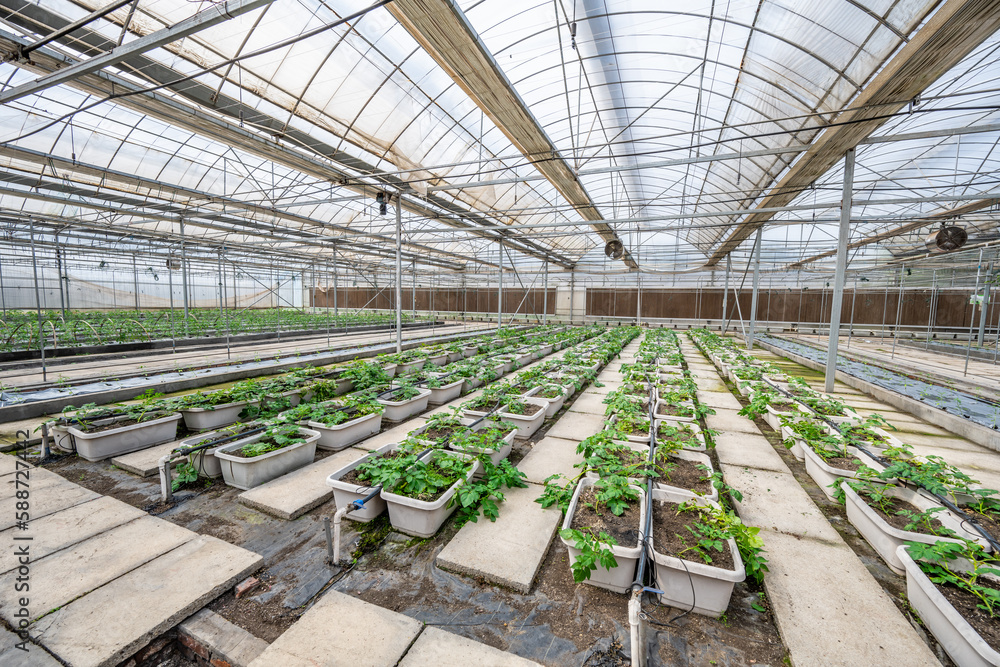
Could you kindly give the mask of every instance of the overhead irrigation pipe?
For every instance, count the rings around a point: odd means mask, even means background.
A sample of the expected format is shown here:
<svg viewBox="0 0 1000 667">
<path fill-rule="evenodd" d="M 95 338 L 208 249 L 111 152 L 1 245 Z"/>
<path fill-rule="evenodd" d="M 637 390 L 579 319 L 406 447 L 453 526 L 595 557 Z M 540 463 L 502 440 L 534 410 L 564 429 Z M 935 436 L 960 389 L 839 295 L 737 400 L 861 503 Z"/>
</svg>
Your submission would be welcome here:
<svg viewBox="0 0 1000 667">
<path fill-rule="evenodd" d="M 949 499 L 914 481 L 903 478 L 902 482 L 917 488 L 931 495 L 949 510 L 957 515 L 964 523 L 968 523 L 974 530 L 982 536 L 996 553 L 1000 554 L 1000 544 L 973 518 L 968 515 Z M 811 410 L 807 404 L 764 378 L 765 383 L 794 401 L 803 405 L 843 437 L 843 433 L 838 424 L 824 416 Z M 882 465 L 890 466 L 892 461 L 872 452 L 860 442 L 856 441 L 851 445 Z"/>
</svg>

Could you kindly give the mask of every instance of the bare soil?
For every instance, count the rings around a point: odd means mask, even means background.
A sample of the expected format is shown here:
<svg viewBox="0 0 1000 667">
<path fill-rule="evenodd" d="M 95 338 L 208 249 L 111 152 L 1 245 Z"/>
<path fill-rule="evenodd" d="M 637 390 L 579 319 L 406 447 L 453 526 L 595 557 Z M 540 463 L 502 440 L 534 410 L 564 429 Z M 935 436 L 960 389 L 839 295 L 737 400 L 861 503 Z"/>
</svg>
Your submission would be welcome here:
<svg viewBox="0 0 1000 667">
<path fill-rule="evenodd" d="M 899 511 L 904 510 L 918 513 L 922 511 L 917 507 L 909 503 L 899 499 L 895 499 L 887 505 L 890 513 L 887 513 L 873 503 L 863 494 L 860 495 L 878 515 L 893 527 L 904 531 L 910 520 L 905 517 L 895 514 Z M 944 526 L 938 519 L 931 519 L 930 523 L 935 530 Z M 925 533 L 925 529 L 919 528 L 911 532 Z"/>
<path fill-rule="evenodd" d="M 512 414 L 529 417 L 544 409 L 540 406 L 535 404 L 529 403 L 525 403 L 525 407 L 524 411 L 520 412 L 515 412 L 509 409 L 503 410 L 509 412 Z"/>
<path fill-rule="evenodd" d="M 588 487 L 580 495 L 578 504 L 570 528 L 581 530 L 591 528 L 596 535 L 605 532 L 616 540 L 619 545 L 625 547 L 633 547 L 638 544 L 639 534 L 639 529 L 642 518 L 639 501 L 631 503 L 619 517 L 615 515 L 605 507 L 601 507 L 599 512 L 594 509 L 592 505 L 596 502 L 593 487 Z"/>
<path fill-rule="evenodd" d="M 678 458 L 670 457 L 669 462 L 674 467 L 666 478 L 661 480 L 679 488 L 689 489 L 704 494 L 711 493 L 712 487 L 706 477 L 707 473 L 697 467 L 697 462 Z"/>
<path fill-rule="evenodd" d="M 658 553 L 671 555 L 695 562 L 705 562 L 702 556 L 696 551 L 688 549 L 697 543 L 697 538 L 688 530 L 688 526 L 698 522 L 699 515 L 696 511 L 678 512 L 678 503 L 655 500 L 653 509 L 652 532 L 654 548 Z M 710 566 L 732 570 L 735 562 L 729 548 L 728 543 L 723 542 L 721 551 L 709 548 Z"/>
<path fill-rule="evenodd" d="M 936 588 L 969 623 L 984 640 L 996 651 L 1000 651 L 1000 617 L 991 618 L 986 611 L 978 607 L 979 599 L 971 593 L 953 586 L 936 584 Z"/>
</svg>

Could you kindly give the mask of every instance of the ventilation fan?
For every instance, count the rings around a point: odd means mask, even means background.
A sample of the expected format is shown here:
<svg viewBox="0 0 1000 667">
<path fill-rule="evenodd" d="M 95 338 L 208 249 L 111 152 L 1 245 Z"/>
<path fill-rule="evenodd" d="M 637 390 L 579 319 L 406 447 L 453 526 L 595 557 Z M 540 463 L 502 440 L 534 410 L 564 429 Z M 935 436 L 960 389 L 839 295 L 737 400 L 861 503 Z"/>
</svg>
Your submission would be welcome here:
<svg viewBox="0 0 1000 667">
<path fill-rule="evenodd" d="M 168 269 L 173 270 L 181 270 L 181 262 L 178 258 L 170 257 L 166 261 L 165 265 Z"/>
<path fill-rule="evenodd" d="M 965 245 L 968 240 L 968 232 L 963 228 L 956 226 L 945 226 L 927 237 L 926 242 L 927 247 L 933 252 L 949 252 L 959 249 Z"/>
<path fill-rule="evenodd" d="M 615 259 L 619 259 L 623 257 L 624 253 L 624 247 L 622 241 L 615 239 L 608 242 L 605 247 L 605 255 L 610 258 Z"/>
</svg>

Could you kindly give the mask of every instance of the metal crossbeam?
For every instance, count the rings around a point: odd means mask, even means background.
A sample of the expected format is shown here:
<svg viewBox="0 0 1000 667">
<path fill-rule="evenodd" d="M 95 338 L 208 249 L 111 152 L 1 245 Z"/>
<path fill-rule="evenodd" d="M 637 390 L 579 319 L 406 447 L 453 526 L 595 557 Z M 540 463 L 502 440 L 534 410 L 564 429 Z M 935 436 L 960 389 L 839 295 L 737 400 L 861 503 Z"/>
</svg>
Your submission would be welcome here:
<svg viewBox="0 0 1000 667">
<path fill-rule="evenodd" d="M 0 93 L 0 104 L 5 104 L 29 95 L 37 93 L 51 87 L 72 81 L 81 76 L 95 72 L 128 59 L 136 55 L 155 49 L 269 4 L 275 0 L 230 0 L 223 5 L 215 5 L 179 22 L 173 26 L 159 30 L 121 46 L 116 47 L 105 53 L 56 71 Z"/>
</svg>

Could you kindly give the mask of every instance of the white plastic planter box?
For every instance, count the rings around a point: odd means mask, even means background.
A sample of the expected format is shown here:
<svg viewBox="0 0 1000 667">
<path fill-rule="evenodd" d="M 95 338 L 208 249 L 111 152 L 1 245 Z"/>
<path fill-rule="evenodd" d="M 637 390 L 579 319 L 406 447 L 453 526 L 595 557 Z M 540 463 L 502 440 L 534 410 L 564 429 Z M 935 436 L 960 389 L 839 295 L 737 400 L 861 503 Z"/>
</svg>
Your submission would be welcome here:
<svg viewBox="0 0 1000 667">
<path fill-rule="evenodd" d="M 644 436 L 642 435 L 624 434 L 627 440 L 632 443 L 649 445 L 650 437 L 648 433 Z M 613 429 L 617 424 L 619 415 L 615 414 L 608 420 L 608 424 L 605 428 L 609 430 Z"/>
<path fill-rule="evenodd" d="M 546 386 L 535 388 L 539 391 L 532 395 L 536 400 L 548 402 L 546 410 L 546 418 L 550 418 L 556 414 L 563 406 L 570 392 L 570 388 L 560 385 L 551 385 L 561 388 L 562 394 L 555 398 L 547 398 L 538 395 Z"/>
<path fill-rule="evenodd" d="M 832 467 L 810 447 L 802 444 L 806 471 L 829 499 L 835 500 L 835 492 L 831 485 L 837 484 L 838 480 L 846 478 L 851 479 L 856 478 L 856 472 L 851 470 Z M 861 453 L 853 447 L 846 447 L 848 456 L 857 456 Z"/>
<path fill-rule="evenodd" d="M 182 419 L 178 412 L 150 421 L 98 432 L 89 433 L 72 426 L 66 428 L 76 445 L 78 455 L 88 461 L 97 461 L 140 450 L 176 439 L 178 422 Z M 93 421 L 93 426 L 102 426 L 122 420 L 122 416 Z"/>
<path fill-rule="evenodd" d="M 782 427 L 782 417 L 789 418 L 793 421 L 801 421 L 809 416 L 801 411 L 789 412 L 776 410 L 770 405 L 765 407 L 767 411 L 764 417 L 769 426 L 776 431 L 780 431 Z"/>
<path fill-rule="evenodd" d="M 384 418 L 390 421 L 399 422 L 409 418 L 426 410 L 431 395 L 431 391 L 427 389 L 418 389 L 418 395 L 410 399 L 403 401 L 393 401 L 380 398 L 377 401 L 385 407 Z"/>
<path fill-rule="evenodd" d="M 516 363 L 522 366 L 530 361 L 534 359 L 534 353 L 530 351 L 528 352 L 521 353 L 516 356 Z"/>
<path fill-rule="evenodd" d="M 335 395 L 338 396 L 345 394 L 353 388 L 353 384 L 351 380 L 347 379 L 337 379 L 336 384 Z M 310 402 L 315 394 L 312 389 L 308 386 L 300 390 L 301 396 L 301 401 Z"/>
<path fill-rule="evenodd" d="M 449 354 L 446 352 L 440 353 L 429 356 L 428 360 L 435 365 L 442 366 L 448 363 Z"/>
<path fill-rule="evenodd" d="M 215 453 L 222 447 L 231 444 L 243 444 L 253 438 L 254 434 L 239 439 L 233 440 L 212 448 L 199 450 L 188 455 L 189 462 L 198 470 L 199 474 L 214 478 L 222 475 L 221 462 L 215 457 Z M 227 436 L 216 431 L 199 434 L 183 440 L 179 443 L 179 447 L 194 447 L 200 443 Z"/>
<path fill-rule="evenodd" d="M 426 359 L 420 359 L 411 361 L 398 363 L 396 371 L 398 375 L 404 375 L 412 371 L 421 368 L 426 363 Z"/>
<path fill-rule="evenodd" d="M 464 382 L 464 379 L 459 379 L 445 384 L 438 388 L 427 388 L 431 393 L 429 400 L 429 405 L 441 405 L 449 402 L 457 398 L 461 395 Z"/>
<path fill-rule="evenodd" d="M 887 523 L 845 482 L 841 482 L 841 487 L 845 493 L 848 520 L 865 538 L 894 572 L 901 575 L 905 573 L 905 568 L 897 553 L 897 549 L 907 541 L 926 543 L 931 544 L 938 541 L 960 542 L 961 540 L 897 529 Z M 977 542 L 988 549 L 986 542 L 983 538 L 964 529 L 961 522 L 946 510 L 933 515 L 946 527 L 954 530 L 956 534 Z M 941 505 L 909 489 L 895 487 L 889 490 L 892 495 L 919 508 L 923 511 Z"/>
<path fill-rule="evenodd" d="M 991 647 L 940 592 L 909 554 L 904 545 L 897 548 L 897 558 L 902 564 L 905 570 L 908 601 L 918 613 L 922 622 L 931 632 L 952 660 L 961 667 L 994 667 L 1000 665 L 1000 653 Z"/>
<path fill-rule="evenodd" d="M 432 537 L 456 509 L 457 505 L 450 502 L 462 480 L 458 480 L 436 500 L 427 502 L 392 493 L 383 489 L 379 495 L 385 502 L 389 511 L 390 522 L 394 529 L 409 535 L 425 538 Z M 475 461 L 468 471 L 464 481 L 470 480 L 480 466 L 479 462 Z M 432 452 L 432 456 L 440 456 L 441 452 Z M 452 455 L 462 456 L 456 453 Z"/>
<path fill-rule="evenodd" d="M 705 563 L 678 558 L 658 552 L 651 535 L 650 544 L 652 548 L 657 584 L 664 592 L 659 597 L 661 603 L 679 609 L 713 617 L 719 617 L 728 607 L 735 584 L 745 579 L 745 569 L 734 539 L 726 540 L 735 563 L 732 570 L 719 568 Z M 652 489 L 653 502 L 663 501 L 681 503 L 695 498 L 689 493 L 666 489 Z M 712 505 L 716 503 L 699 499 L 701 504 Z M 653 508 L 655 524 L 656 504 Z"/>
<path fill-rule="evenodd" d="M 68 452 L 74 452 L 76 449 L 72 436 L 68 430 L 68 425 L 62 425 L 54 423 L 50 423 L 49 429 L 49 433 L 52 437 L 54 446 L 61 450 Z"/>
<path fill-rule="evenodd" d="M 333 489 L 334 500 L 338 509 L 345 507 L 354 501 L 363 499 L 372 493 L 375 488 L 359 486 L 353 483 L 349 484 L 339 480 L 363 463 L 379 455 L 393 450 L 399 447 L 399 443 L 391 443 L 375 450 L 362 458 L 351 463 L 328 476 L 326 484 Z M 386 510 L 386 504 L 379 494 L 365 503 L 363 509 L 351 511 L 343 516 L 348 519 L 364 523 L 368 522 L 380 515 Z"/>
<path fill-rule="evenodd" d="M 464 358 L 470 358 L 478 354 L 478 346 L 467 346 L 462 348 L 462 354 Z"/>
<path fill-rule="evenodd" d="M 318 432 L 320 436 L 316 446 L 320 449 L 338 451 L 378 433 L 381 427 L 382 413 L 365 415 L 334 426 L 314 421 L 310 421 L 306 424 L 309 429 Z"/>
<path fill-rule="evenodd" d="M 547 345 L 542 345 L 537 354 L 539 359 L 550 354 L 553 352 L 553 347 L 552 343 Z"/>
<path fill-rule="evenodd" d="M 707 446 L 704 434 L 697 423 L 692 421 L 680 421 L 672 419 L 662 418 L 655 419 L 658 430 L 661 425 L 666 426 L 671 426 L 677 428 L 688 428 L 694 433 L 698 446 L 685 446 L 684 451 L 703 452 L 707 451 Z M 661 438 L 657 429 L 657 442 L 660 442 Z"/>
<path fill-rule="evenodd" d="M 223 477 L 227 485 L 246 490 L 259 486 L 288 473 L 312 463 L 315 458 L 316 446 L 320 436 L 316 431 L 299 427 L 299 433 L 305 436 L 305 441 L 252 458 L 243 458 L 229 453 L 247 444 L 254 442 L 265 434 L 261 433 L 245 440 L 226 445 L 217 449 L 215 455 L 221 464 Z"/>
<path fill-rule="evenodd" d="M 489 456 L 493 465 L 499 465 L 500 461 L 508 457 L 512 449 L 514 439 L 517 432 L 514 430 L 506 434 L 503 439 L 504 445 L 497 449 L 488 449 L 474 448 L 456 449 L 449 444 L 450 449 L 477 456 L 480 454 L 485 454 Z M 472 429 L 477 431 L 488 426 L 487 421 L 481 421 Z"/>
<path fill-rule="evenodd" d="M 804 451 L 805 441 L 799 437 L 788 427 L 782 426 L 781 429 L 781 433 L 783 440 L 791 439 L 793 444 L 789 451 L 798 461 L 804 461 L 805 456 Z"/>
<path fill-rule="evenodd" d="M 447 362 L 449 363 L 453 363 L 463 358 L 463 354 L 462 351 L 457 351 L 453 352 L 449 351 L 448 353 Z"/>
<path fill-rule="evenodd" d="M 715 472 L 708 454 L 682 450 L 670 453 L 670 457 L 682 460 L 693 461 L 697 464 L 705 465 L 709 469 L 708 476 L 711 476 Z M 660 478 L 654 481 L 655 488 L 692 493 L 697 496 L 704 498 L 713 502 L 718 502 L 719 497 L 717 489 L 712 484 L 709 493 L 700 494 L 694 490 L 671 485 L 669 481 L 665 481 Z"/>
<path fill-rule="evenodd" d="M 517 426 L 517 431 L 515 437 L 519 439 L 528 439 L 540 428 L 546 417 L 547 402 L 533 398 L 527 398 L 524 403 L 532 404 L 538 406 L 540 410 L 529 416 L 525 416 L 509 413 L 502 410 L 498 413 L 502 421 L 509 421 Z"/>
<path fill-rule="evenodd" d="M 237 422 L 243 409 L 248 405 L 248 401 L 241 401 L 203 408 L 188 408 L 180 411 L 186 426 L 189 430 L 198 431 L 217 429 Z"/>
<path fill-rule="evenodd" d="M 695 422 L 694 416 L 671 415 L 661 414 L 661 408 L 666 405 L 666 401 L 662 399 L 658 399 L 656 403 L 656 408 L 654 412 L 655 418 L 663 418 L 676 421 Z M 690 408 L 693 412 L 694 406 L 694 402 L 689 400 L 681 403 L 679 407 Z"/>
<path fill-rule="evenodd" d="M 463 379 L 463 393 L 469 393 L 483 384 L 483 380 L 477 377 L 469 377 Z"/>
<path fill-rule="evenodd" d="M 626 593 L 634 580 L 636 567 L 642 552 L 642 527 L 640 518 L 639 537 L 635 546 L 617 545 L 610 547 L 618 565 L 610 570 L 603 568 L 599 563 L 586 583 L 618 593 Z M 566 529 L 571 527 L 580 496 L 583 490 L 593 485 L 598 480 L 585 476 L 580 481 L 571 500 L 561 528 Z M 582 552 L 560 535 L 560 539 L 566 545 L 570 558 L 571 566 Z M 640 487 L 634 486 L 640 493 L 640 517 L 646 517 L 646 494 Z"/>
<path fill-rule="evenodd" d="M 390 379 L 398 373 L 398 365 L 394 363 L 390 363 L 382 366 L 384 371 Z"/>
</svg>

